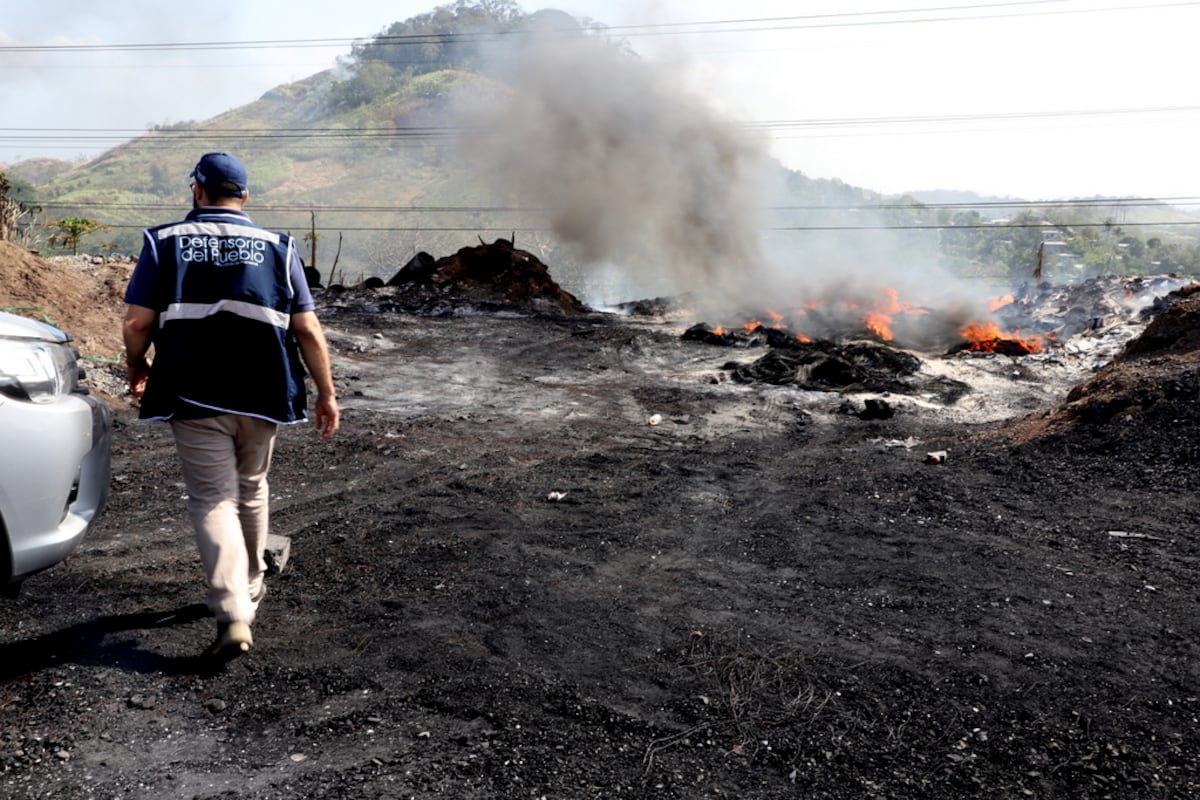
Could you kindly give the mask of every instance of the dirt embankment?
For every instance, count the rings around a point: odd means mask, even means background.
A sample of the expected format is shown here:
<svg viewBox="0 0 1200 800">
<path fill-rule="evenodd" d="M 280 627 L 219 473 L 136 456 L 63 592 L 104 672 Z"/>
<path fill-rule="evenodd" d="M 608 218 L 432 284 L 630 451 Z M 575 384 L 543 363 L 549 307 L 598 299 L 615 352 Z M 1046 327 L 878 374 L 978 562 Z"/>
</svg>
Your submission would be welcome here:
<svg viewBox="0 0 1200 800">
<path fill-rule="evenodd" d="M 80 353 L 91 358 L 117 360 L 122 352 L 120 321 L 124 315 L 123 295 L 134 264 L 127 259 L 106 259 L 90 256 L 42 258 L 10 242 L 0 241 L 0 310 L 15 310 L 23 315 L 45 320 L 70 333 Z"/>
</svg>

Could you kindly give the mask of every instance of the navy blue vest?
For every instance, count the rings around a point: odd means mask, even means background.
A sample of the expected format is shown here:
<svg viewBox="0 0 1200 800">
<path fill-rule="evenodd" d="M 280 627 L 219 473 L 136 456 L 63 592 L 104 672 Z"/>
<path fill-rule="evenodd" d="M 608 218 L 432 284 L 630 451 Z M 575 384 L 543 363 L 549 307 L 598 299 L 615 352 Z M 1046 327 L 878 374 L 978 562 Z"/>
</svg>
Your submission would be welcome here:
<svg viewBox="0 0 1200 800">
<path fill-rule="evenodd" d="M 166 419 L 176 414 L 180 402 L 214 413 L 234 413 L 258 417 L 284 424 L 305 419 L 304 370 L 290 325 L 294 293 L 289 276 L 293 245 L 289 236 L 259 228 L 243 215 L 207 209 L 190 214 L 186 220 L 146 230 L 146 238 L 153 243 L 160 264 L 154 289 L 159 328 L 153 334 L 155 357 L 139 413 L 142 419 Z"/>
</svg>

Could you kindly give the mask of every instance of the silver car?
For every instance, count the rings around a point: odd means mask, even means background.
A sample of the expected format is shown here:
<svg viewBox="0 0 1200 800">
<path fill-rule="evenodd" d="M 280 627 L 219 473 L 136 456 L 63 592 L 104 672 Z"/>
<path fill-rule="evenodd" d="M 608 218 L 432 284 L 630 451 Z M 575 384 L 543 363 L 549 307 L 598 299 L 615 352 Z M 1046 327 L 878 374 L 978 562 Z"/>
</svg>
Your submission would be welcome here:
<svg viewBox="0 0 1200 800">
<path fill-rule="evenodd" d="M 111 470 L 111 415 L 107 406 L 81 388 L 77 355 L 65 333 L 47 324 L 7 313 L 0 313 L 0 534 L 0 592 L 13 597 L 26 577 L 62 561 L 74 550 L 105 505 Z"/>
</svg>

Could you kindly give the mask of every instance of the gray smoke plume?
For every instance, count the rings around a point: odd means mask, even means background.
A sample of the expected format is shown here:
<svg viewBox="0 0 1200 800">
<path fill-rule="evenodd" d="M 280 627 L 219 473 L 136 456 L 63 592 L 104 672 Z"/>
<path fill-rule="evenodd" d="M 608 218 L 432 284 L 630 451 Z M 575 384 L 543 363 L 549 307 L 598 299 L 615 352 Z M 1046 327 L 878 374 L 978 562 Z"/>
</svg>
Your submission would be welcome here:
<svg viewBox="0 0 1200 800">
<path fill-rule="evenodd" d="M 546 223 L 558 239 L 574 245 L 586 262 L 657 272 L 675 291 L 728 299 L 735 305 L 751 301 L 756 272 L 763 262 L 759 236 L 765 219 L 765 195 L 759 178 L 765 162 L 761 144 L 680 87 L 685 83 L 673 67 L 644 61 L 599 38 L 561 34 L 530 37 L 508 52 L 498 70 L 507 84 L 486 97 L 473 96 L 461 106 L 464 150 L 479 171 L 513 194 L 522 205 L 544 209 Z"/>
<path fill-rule="evenodd" d="M 500 194 L 545 212 L 544 224 L 598 270 L 613 265 L 628 271 L 641 288 L 653 284 L 666 294 L 690 294 L 692 310 L 723 324 L 744 322 L 744 312 L 780 320 L 813 337 L 860 330 L 866 318 L 906 329 L 911 341 L 917 331 L 953 336 L 961 320 L 983 317 L 975 292 L 937 266 L 937 234 L 893 225 L 884 212 L 846 206 L 858 195 L 828 196 L 829 206 L 794 207 L 786 170 L 767 156 L 764 143 L 718 113 L 697 94 L 688 91 L 689 79 L 676 65 L 640 59 L 602 39 L 581 35 L 564 36 L 560 26 L 555 35 L 524 38 L 494 66 L 505 82 L 460 102 L 462 145 L 478 175 L 489 177 Z"/>
</svg>

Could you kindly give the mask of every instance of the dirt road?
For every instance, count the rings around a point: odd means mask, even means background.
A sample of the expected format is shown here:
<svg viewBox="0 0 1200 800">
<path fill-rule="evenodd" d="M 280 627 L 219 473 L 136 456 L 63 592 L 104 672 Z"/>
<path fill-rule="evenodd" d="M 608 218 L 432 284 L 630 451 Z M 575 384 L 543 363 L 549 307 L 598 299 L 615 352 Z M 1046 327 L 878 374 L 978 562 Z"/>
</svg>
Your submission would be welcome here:
<svg viewBox="0 0 1200 800">
<path fill-rule="evenodd" d="M 349 312 L 326 317 L 347 412 L 343 434 L 326 444 L 304 426 L 283 431 L 272 476 L 273 529 L 293 540 L 290 566 L 270 583 L 250 654 L 215 674 L 194 658 L 211 636 L 169 433 L 118 414 L 113 499 L 100 527 L 68 562 L 28 581 L 21 599 L 0 606 L 0 794 L 7 798 L 612 798 L 1184 798 L 1200 793 L 1197 680 L 1195 473 L 1181 453 L 1064 439 L 1013 447 L 987 434 L 999 425 L 905 406 L 890 420 L 862 421 L 841 395 L 729 383 L 721 363 L 748 356 L 681 341 L 671 329 L 595 316 L 563 319 L 494 315 L 438 319 Z M 924 463 L 930 450 L 947 450 L 945 464 Z M 1190 421 L 1174 438 L 1195 437 Z"/>
</svg>

